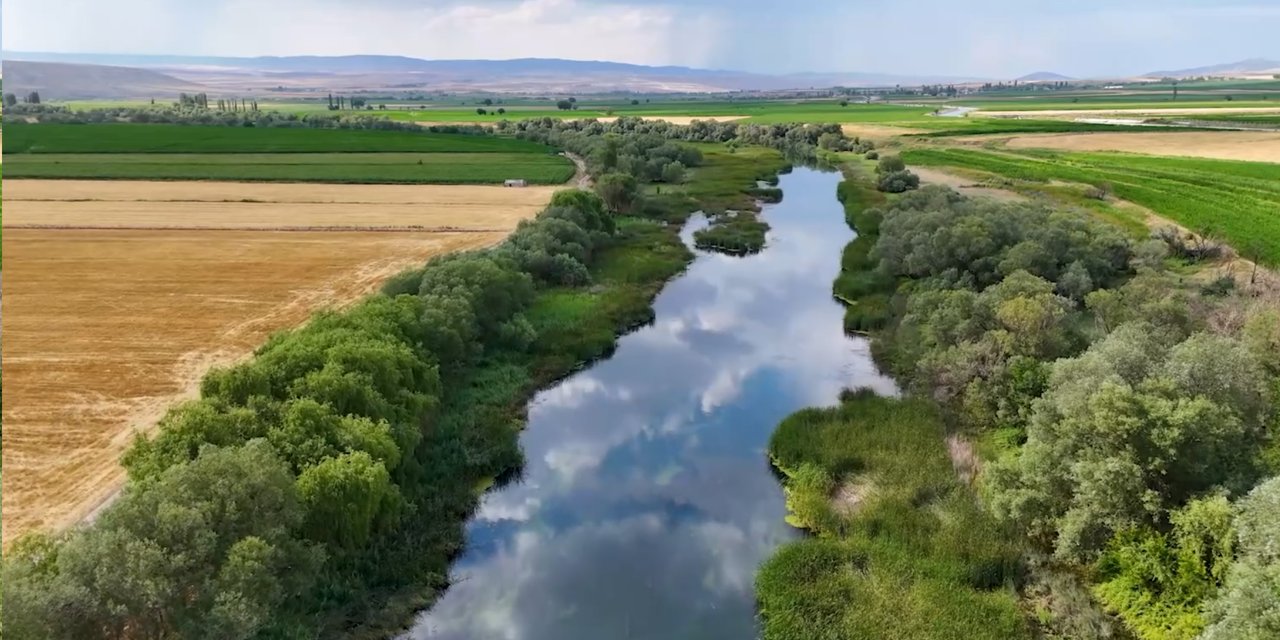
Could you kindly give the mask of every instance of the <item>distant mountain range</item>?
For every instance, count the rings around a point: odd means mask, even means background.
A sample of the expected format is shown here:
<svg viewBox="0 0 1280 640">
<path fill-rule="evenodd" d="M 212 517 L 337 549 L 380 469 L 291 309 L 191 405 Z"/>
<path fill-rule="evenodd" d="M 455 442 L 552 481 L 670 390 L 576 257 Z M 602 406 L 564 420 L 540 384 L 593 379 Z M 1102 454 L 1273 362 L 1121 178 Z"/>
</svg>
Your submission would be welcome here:
<svg viewBox="0 0 1280 640">
<path fill-rule="evenodd" d="M 880 87 L 980 83 L 986 78 L 865 73 L 816 73 L 770 74 L 673 66 L 649 66 L 614 62 L 532 58 L 505 60 L 427 60 L 410 57 L 374 55 L 260 57 L 239 57 L 3 52 L 6 89 L 17 94 L 37 90 L 48 99 L 123 98 L 173 98 L 177 92 L 206 92 L 212 95 L 270 95 L 281 98 L 323 95 L 327 92 L 424 93 L 431 92 L 557 95 L 620 92 L 647 93 L 684 93 L 778 91 L 849 87 Z M 1145 76 L 1247 75 L 1280 72 L 1280 61 L 1255 59 L 1183 70 L 1153 72 Z M 1018 82 L 1054 82 L 1074 79 L 1056 72 L 1040 71 L 1017 78 Z"/>
<path fill-rule="evenodd" d="M 257 90 L 304 94 L 327 91 L 412 91 L 565 93 L 636 92 L 701 92 L 797 90 L 838 86 L 865 87 L 972 82 L 981 79 L 940 76 L 917 76 L 874 73 L 806 73 L 777 75 L 671 66 L 648 66 L 613 62 L 531 58 L 507 60 L 426 60 L 401 56 L 358 55 L 354 56 L 224 57 L 4 52 L 6 72 L 34 62 L 147 70 L 166 75 L 177 81 L 203 86 L 209 93 L 232 93 Z M 141 88 L 124 81 L 111 91 L 144 98 L 156 83 L 148 81 Z M 53 95 L 85 92 L 81 87 L 65 86 L 66 92 L 53 91 L 59 86 L 53 79 L 43 78 Z M 31 71 L 24 78 L 55 69 L 45 66 Z M 14 82 L 11 86 L 25 89 L 25 82 Z M 95 71 L 81 70 L 87 76 Z"/>
<path fill-rule="evenodd" d="M 1176 70 L 1156 71 L 1144 74 L 1144 77 L 1190 77 L 1220 75 L 1238 75 L 1280 73 L 1280 60 L 1253 58 L 1234 62 L 1187 69 Z"/>
</svg>

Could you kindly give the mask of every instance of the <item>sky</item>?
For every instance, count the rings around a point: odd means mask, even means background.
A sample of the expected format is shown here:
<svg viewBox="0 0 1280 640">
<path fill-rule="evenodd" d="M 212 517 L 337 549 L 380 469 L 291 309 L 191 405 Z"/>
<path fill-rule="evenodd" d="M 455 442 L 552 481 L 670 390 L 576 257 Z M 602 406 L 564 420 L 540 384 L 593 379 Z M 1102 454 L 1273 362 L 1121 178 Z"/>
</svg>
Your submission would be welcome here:
<svg viewBox="0 0 1280 640">
<path fill-rule="evenodd" d="M 240 56 L 386 54 L 435 59 L 550 57 L 780 73 L 836 71 L 1007 78 L 1035 71 L 1052 71 L 1078 77 L 1117 76 L 1229 62 L 1251 57 L 1280 58 L 1280 0 L 688 0 L 110 0 L 4 0 L 2 47 L 13 51 Z"/>
</svg>

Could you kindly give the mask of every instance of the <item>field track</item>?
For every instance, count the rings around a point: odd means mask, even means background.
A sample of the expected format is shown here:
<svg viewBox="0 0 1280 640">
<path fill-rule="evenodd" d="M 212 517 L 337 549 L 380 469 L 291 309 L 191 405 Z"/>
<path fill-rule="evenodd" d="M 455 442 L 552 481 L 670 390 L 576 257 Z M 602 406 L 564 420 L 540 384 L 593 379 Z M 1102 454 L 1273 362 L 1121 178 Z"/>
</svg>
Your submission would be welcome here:
<svg viewBox="0 0 1280 640">
<path fill-rule="evenodd" d="M 1280 162 L 1280 132 L 1251 132 L 1219 131 L 1213 132 L 1094 133 L 1031 135 L 1012 137 L 1007 143 L 1008 147 L 1017 149 L 1034 148 L 1046 148 L 1067 151 L 1117 151 L 1164 156 L 1180 156 L 1264 162 Z"/>
<path fill-rule="evenodd" d="M 36 200 L 31 198 L 55 195 L 36 182 L 14 181 L 5 183 L 7 196 L 28 198 L 6 202 L 5 238 L 4 414 L 3 545 L 29 530 L 62 528 L 80 521 L 117 490 L 124 478 L 117 460 L 137 432 L 151 428 L 167 408 L 193 393 L 207 368 L 244 359 L 273 332 L 304 322 L 316 309 L 350 303 L 376 288 L 386 277 L 440 254 L 498 243 L 515 224 L 545 206 L 553 190 L 470 187 L 382 187 L 190 183 L 186 202 L 165 200 L 183 195 L 183 185 L 163 182 L 146 189 L 119 183 L 54 183 L 57 193 L 80 201 Z M 368 231 L 405 218 L 414 207 L 413 224 L 435 228 L 463 225 L 490 231 L 426 232 Z M 66 226 L 109 226 L 92 230 L 13 228 L 9 224 L 41 219 L 41 207 L 58 207 L 56 218 Z M 256 197 L 293 198 L 304 202 L 228 203 L 217 198 L 240 198 L 251 192 Z M 120 228 L 141 221 L 192 227 L 142 230 Z M 325 227 L 324 231 L 279 232 L 273 226 Z M 213 220 L 202 207 L 223 207 Z M 56 216 L 45 208 L 44 225 Z M 157 217 L 162 209 L 170 212 L 167 221 Z"/>
</svg>

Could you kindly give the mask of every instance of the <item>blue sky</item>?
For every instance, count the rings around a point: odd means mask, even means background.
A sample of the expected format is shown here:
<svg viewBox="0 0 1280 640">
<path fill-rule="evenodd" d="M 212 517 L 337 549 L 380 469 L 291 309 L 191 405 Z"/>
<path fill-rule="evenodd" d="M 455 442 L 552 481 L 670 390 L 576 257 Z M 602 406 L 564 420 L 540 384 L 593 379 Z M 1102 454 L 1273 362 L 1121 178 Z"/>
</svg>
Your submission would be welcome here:
<svg viewBox="0 0 1280 640">
<path fill-rule="evenodd" d="M 3 3 L 3 45 L 8 50 L 113 53 L 191 54 L 195 55 L 396 54 L 428 58 L 556 57 L 748 70 L 761 72 L 852 71 L 1009 77 L 1043 69 L 1075 76 L 1110 76 L 1225 62 L 1252 57 L 1280 57 L 1280 0 L 790 0 L 270 0 L 8 0 Z"/>
</svg>

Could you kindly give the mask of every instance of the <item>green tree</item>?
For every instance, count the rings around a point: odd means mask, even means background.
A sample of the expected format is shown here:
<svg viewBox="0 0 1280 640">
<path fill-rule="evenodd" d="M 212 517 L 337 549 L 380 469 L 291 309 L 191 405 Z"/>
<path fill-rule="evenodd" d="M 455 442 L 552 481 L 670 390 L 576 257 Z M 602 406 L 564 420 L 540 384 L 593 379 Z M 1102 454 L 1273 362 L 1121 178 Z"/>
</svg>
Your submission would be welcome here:
<svg viewBox="0 0 1280 640">
<path fill-rule="evenodd" d="M 597 180 L 595 188 L 596 192 L 602 199 L 608 208 L 615 212 L 626 212 L 630 210 L 639 196 L 638 184 L 636 178 L 629 174 L 615 172 L 603 175 Z"/>
<path fill-rule="evenodd" d="M 1255 472 L 1251 464 L 1259 445 L 1250 423 L 1257 368 L 1241 358 L 1239 346 L 1195 338 L 1168 350 L 1155 332 L 1138 324 L 1119 328 L 1080 357 L 1055 363 L 1050 385 L 1035 413 L 1020 456 L 994 464 L 988 472 L 992 506 L 998 514 L 1023 524 L 1035 539 L 1052 546 L 1060 557 L 1077 561 L 1093 559 L 1113 536 L 1127 529 L 1156 526 L 1169 511 L 1213 487 L 1235 488 L 1247 483 Z M 1187 364 L 1209 347 L 1224 350 L 1224 364 L 1190 372 Z M 1222 372 L 1231 367 L 1242 368 L 1237 376 Z"/>
<path fill-rule="evenodd" d="M 402 500 L 384 465 L 375 461 L 363 451 L 326 459 L 317 465 L 306 469 L 297 478 L 298 494 L 307 514 L 304 530 L 310 539 L 338 548 L 353 550 L 365 544 L 379 520 L 388 521 L 396 515 Z"/>
<path fill-rule="evenodd" d="M 905 162 L 898 155 L 889 155 L 880 157 L 877 167 L 878 174 L 889 174 L 906 170 Z"/>
<path fill-rule="evenodd" d="M 662 173 L 662 181 L 671 184 L 681 184 L 685 179 L 686 170 L 684 164 L 678 161 L 673 161 L 663 166 Z"/>
<path fill-rule="evenodd" d="M 288 598 L 297 598 L 313 578 L 321 556 L 294 537 L 303 516 L 290 472 L 265 441 L 258 440 L 240 448 L 206 448 L 194 462 L 169 469 L 150 484 L 132 486 L 114 505 L 105 511 L 93 528 L 74 531 L 62 542 L 27 542 L 5 558 L 5 631 L 8 638 L 66 639 L 96 637 L 196 638 L 251 637 L 272 621 L 264 612 L 272 611 Z"/>
<path fill-rule="evenodd" d="M 1228 572 L 1221 593 L 1206 607 L 1208 624 L 1202 640 L 1264 640 L 1280 637 L 1280 547 L 1277 543 L 1280 539 L 1280 478 L 1272 478 L 1251 491 L 1237 506 L 1236 521 L 1238 556 Z"/>
</svg>

